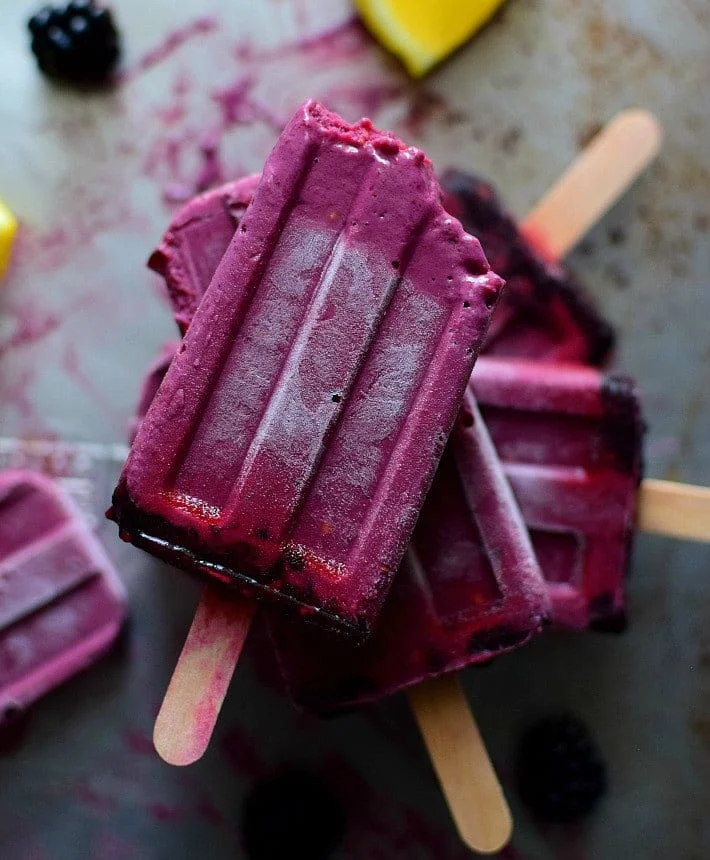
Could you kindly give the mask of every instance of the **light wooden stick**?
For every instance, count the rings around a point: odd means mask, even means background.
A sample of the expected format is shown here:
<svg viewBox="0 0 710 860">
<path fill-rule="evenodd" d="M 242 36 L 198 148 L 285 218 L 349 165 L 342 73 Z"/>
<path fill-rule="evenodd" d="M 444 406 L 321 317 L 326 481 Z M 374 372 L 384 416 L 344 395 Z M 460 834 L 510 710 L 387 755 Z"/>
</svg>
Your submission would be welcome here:
<svg viewBox="0 0 710 860">
<path fill-rule="evenodd" d="M 662 141 L 662 130 L 656 118 L 649 112 L 639 109 L 630 109 L 621 112 L 596 136 L 528 215 L 522 226 L 522 231 L 539 252 L 553 262 L 564 257 L 621 196 L 632 183 L 649 165 L 659 152 Z"/>
<path fill-rule="evenodd" d="M 220 710 L 250 627 L 256 604 L 252 601 L 230 598 L 214 586 L 206 585 L 186 640 L 172 676 L 154 727 L 153 739 L 156 750 L 167 763 L 180 766 L 191 764 L 203 755 L 208 745 Z"/>
<path fill-rule="evenodd" d="M 450 674 L 421 684 L 409 690 L 409 699 L 447 803 L 461 838 L 465 844 L 475 851 L 485 854 L 494 853 L 502 849 L 510 839 L 513 827 L 511 814 L 479 730 L 457 676 Z"/>
<path fill-rule="evenodd" d="M 710 542 L 710 488 L 654 479 L 644 479 L 640 487 L 638 522 L 639 529 L 646 532 L 699 541 Z"/>
</svg>

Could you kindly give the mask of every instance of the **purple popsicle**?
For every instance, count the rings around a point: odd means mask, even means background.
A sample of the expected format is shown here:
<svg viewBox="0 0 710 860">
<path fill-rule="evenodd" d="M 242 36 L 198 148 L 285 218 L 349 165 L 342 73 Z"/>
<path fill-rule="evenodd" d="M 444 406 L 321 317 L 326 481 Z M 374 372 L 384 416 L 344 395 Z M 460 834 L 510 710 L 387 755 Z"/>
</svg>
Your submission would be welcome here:
<svg viewBox="0 0 710 860">
<path fill-rule="evenodd" d="M 292 119 L 270 155 L 254 197 L 198 308 L 183 343 L 139 431 L 117 489 L 111 514 L 126 538 L 173 563 L 251 595 L 278 599 L 328 623 L 360 634 L 369 633 L 400 562 L 447 437 L 502 283 L 489 269 L 479 245 L 440 205 L 440 191 L 426 155 L 363 121 L 352 126 L 310 101 Z"/>
<path fill-rule="evenodd" d="M 92 663 L 109 648 L 119 632 L 125 617 L 125 593 L 112 564 L 70 500 L 54 481 L 36 473 L 22 470 L 0 472 L 0 722 L 21 710 Z"/>
</svg>

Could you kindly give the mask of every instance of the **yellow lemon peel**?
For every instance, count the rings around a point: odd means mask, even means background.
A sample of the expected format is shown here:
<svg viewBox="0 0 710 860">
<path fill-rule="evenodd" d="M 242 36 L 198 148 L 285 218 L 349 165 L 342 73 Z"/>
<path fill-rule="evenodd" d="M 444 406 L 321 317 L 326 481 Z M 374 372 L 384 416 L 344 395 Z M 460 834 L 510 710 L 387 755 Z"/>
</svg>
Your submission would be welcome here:
<svg viewBox="0 0 710 860">
<path fill-rule="evenodd" d="M 400 58 L 410 75 L 416 78 L 422 77 L 433 67 L 447 57 L 489 21 L 505 0 L 439 0 L 435 2 L 423 0 L 355 0 L 364 23 L 383 46 Z"/>
</svg>

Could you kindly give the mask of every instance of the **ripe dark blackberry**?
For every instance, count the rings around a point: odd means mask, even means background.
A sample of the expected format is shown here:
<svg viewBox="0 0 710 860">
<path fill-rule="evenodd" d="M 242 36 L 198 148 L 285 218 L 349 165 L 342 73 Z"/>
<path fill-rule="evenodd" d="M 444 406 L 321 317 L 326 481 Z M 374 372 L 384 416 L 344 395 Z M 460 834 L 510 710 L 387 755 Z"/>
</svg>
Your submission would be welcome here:
<svg viewBox="0 0 710 860">
<path fill-rule="evenodd" d="M 516 767 L 520 796 L 538 818 L 551 822 L 571 822 L 591 812 L 607 789 L 606 767 L 599 750 L 585 725 L 573 715 L 558 715 L 542 719 L 527 730 L 520 741 Z"/>
<path fill-rule="evenodd" d="M 342 804 L 325 782 L 315 774 L 300 768 L 290 768 L 279 771 L 254 786 L 244 799 L 242 813 L 242 838 L 245 851 L 250 860 L 281 860 L 286 857 L 296 860 L 327 860 L 340 845 L 346 829 L 346 817 Z"/>
<path fill-rule="evenodd" d="M 72 84 L 94 86 L 106 83 L 110 78 L 120 57 L 120 40 L 110 10 L 96 5 L 92 0 L 72 0 L 67 6 L 60 8 L 45 6 L 28 21 L 28 27 L 32 36 L 31 46 L 41 71 L 49 77 Z"/>
</svg>

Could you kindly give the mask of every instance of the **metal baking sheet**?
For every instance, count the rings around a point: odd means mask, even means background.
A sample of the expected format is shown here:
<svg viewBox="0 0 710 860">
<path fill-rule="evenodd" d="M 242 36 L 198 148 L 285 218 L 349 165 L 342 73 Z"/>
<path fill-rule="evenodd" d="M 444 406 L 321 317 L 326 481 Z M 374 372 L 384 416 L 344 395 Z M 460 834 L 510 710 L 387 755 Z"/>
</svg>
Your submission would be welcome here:
<svg viewBox="0 0 710 860">
<path fill-rule="evenodd" d="M 426 148 L 438 166 L 463 166 L 492 178 L 515 213 L 523 216 L 596 130 L 623 106 L 640 105 L 656 111 L 667 132 L 662 157 L 569 258 L 570 265 L 620 332 L 616 365 L 636 375 L 643 389 L 648 420 L 647 474 L 710 484 L 710 335 L 710 157 L 710 8 L 705 0 L 590 0 L 511 0 L 484 31 L 425 81 L 412 83 L 360 27 L 345 0 L 273 0 L 266 2 L 117 0 L 114 5 L 125 43 L 124 73 L 114 91 L 92 95 L 64 92 L 39 77 L 28 49 L 25 22 L 35 3 L 4 2 L 0 41 L 0 195 L 20 217 L 22 226 L 11 271 L 0 290 L 0 436 L 123 446 L 143 370 L 175 329 L 158 282 L 144 264 L 178 200 L 215 180 L 258 169 L 284 118 L 306 96 L 317 96 L 352 119 L 364 113 Z M 297 714 L 279 691 L 263 632 L 256 628 L 232 686 L 215 740 L 203 761 L 184 771 L 160 763 L 150 747 L 151 725 L 197 600 L 197 585 L 120 542 L 113 527 L 99 518 L 108 501 L 84 473 L 81 489 L 130 593 L 132 618 L 127 634 L 110 656 L 42 701 L 0 757 L 0 856 L 11 860 L 241 857 L 240 805 L 251 784 L 284 763 L 300 763 L 324 774 L 346 804 L 348 828 L 339 858 L 463 858 L 469 854 L 459 845 L 405 700 L 392 699 L 362 714 L 322 723 Z M 636 543 L 631 583 L 631 628 L 622 637 L 547 635 L 487 669 L 465 673 L 465 684 L 513 806 L 516 828 L 508 858 L 704 858 L 710 855 L 710 631 L 710 547 L 641 535 Z M 607 799 L 583 827 L 541 830 L 518 801 L 511 775 L 513 749 L 522 728 L 538 714 L 574 710 L 592 726 L 609 764 L 611 783 Z M 103 482 L 120 461 L 110 457 L 102 462 Z"/>
</svg>

